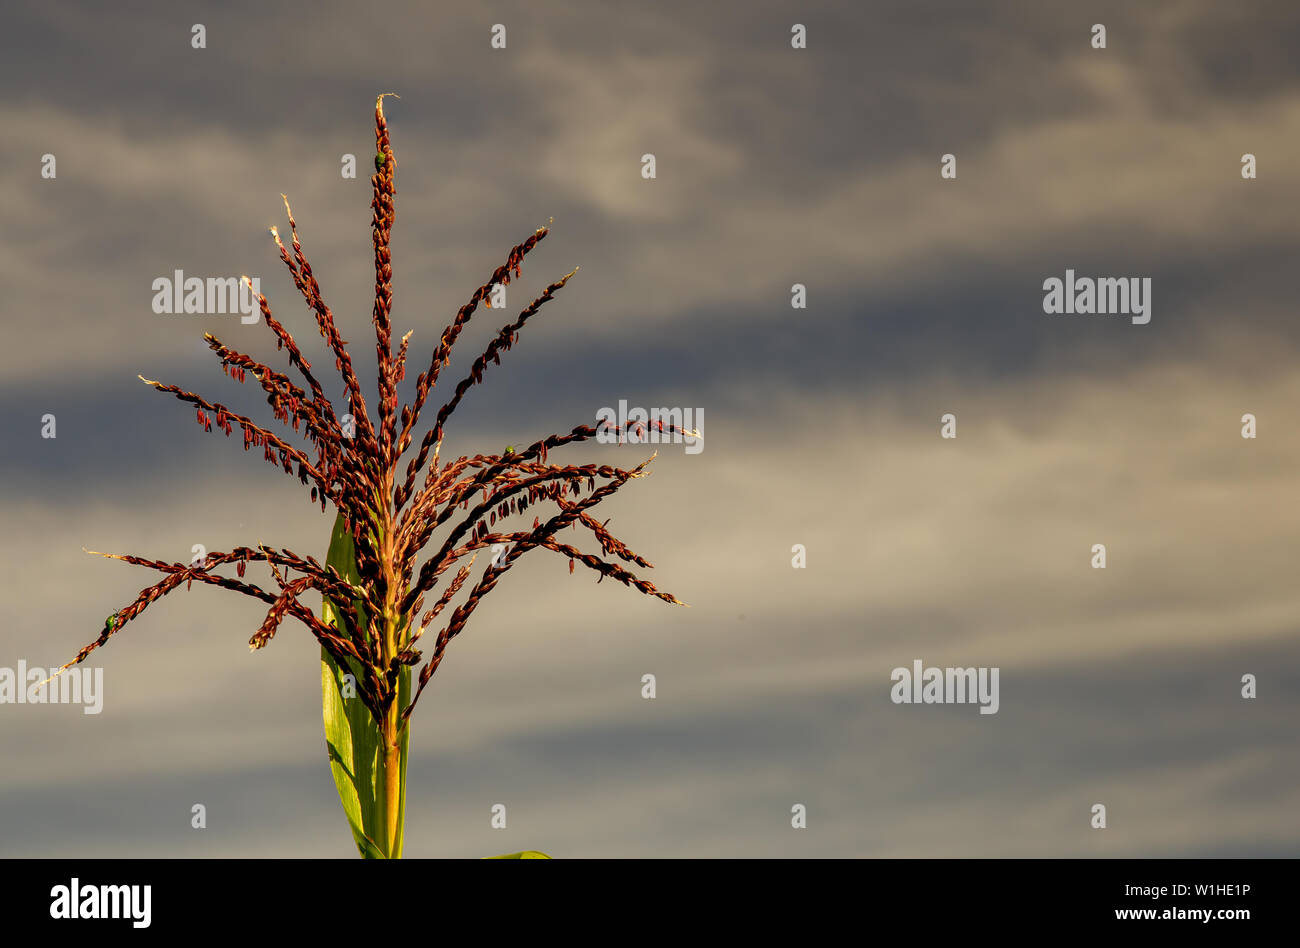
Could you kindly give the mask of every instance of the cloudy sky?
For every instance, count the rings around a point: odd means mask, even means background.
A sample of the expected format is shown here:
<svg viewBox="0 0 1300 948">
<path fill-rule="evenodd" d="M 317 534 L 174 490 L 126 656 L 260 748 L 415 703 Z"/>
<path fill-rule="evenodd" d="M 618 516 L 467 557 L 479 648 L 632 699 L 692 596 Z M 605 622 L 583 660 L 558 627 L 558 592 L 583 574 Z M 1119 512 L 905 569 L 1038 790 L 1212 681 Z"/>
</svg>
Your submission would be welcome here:
<svg viewBox="0 0 1300 948">
<path fill-rule="evenodd" d="M 649 476 L 601 506 L 617 534 L 656 565 L 648 578 L 692 605 L 677 609 L 534 552 L 506 577 L 449 650 L 414 718 L 406 854 L 465 858 L 534 847 L 564 857 L 1300 855 L 1300 599 L 1295 282 L 1300 11 L 1290 3 L 610 3 L 450 3 L 6 4 L 0 36 L 0 282 L 0 528 L 8 539 L 0 667 L 59 665 L 153 578 L 83 548 L 172 560 L 260 541 L 323 557 L 332 520 L 235 440 L 201 433 L 186 407 L 139 384 L 139 372 L 267 417 L 264 402 L 223 377 L 201 334 L 280 362 L 267 329 L 224 315 L 155 315 L 152 282 L 160 276 L 258 276 L 274 310 L 323 371 L 332 363 L 268 236 L 289 194 L 308 255 L 372 393 L 370 202 L 374 95 L 385 91 L 397 169 L 394 325 L 424 364 L 445 323 L 517 243 L 554 218 L 510 295 L 513 310 L 578 263 L 582 268 L 455 415 L 446 450 L 470 455 L 572 428 L 616 403 L 703 409 L 704 451 L 664 445 Z M 201 587 L 160 601 L 88 662 L 104 669 L 104 708 L 0 704 L 0 856 L 354 856 L 326 763 L 320 718 L 318 645 L 289 622 L 265 651 L 245 647 L 265 610 L 229 592 Z M 1000 668 L 1000 711 L 891 703 L 892 669 L 924 664 Z M 1151 320 L 1043 314 L 1043 280 L 1082 275 L 1152 279 Z M 504 319 L 481 309 L 445 377 L 455 381 Z M 594 445 L 551 457 L 631 466 L 645 450 Z M 489 827 L 495 803 L 508 806 L 508 829 Z M 957 416 L 957 438 L 939 437 L 944 413 Z M 1240 437 L 1244 413 L 1257 416 L 1258 438 Z M 807 26 L 807 49 L 790 47 L 794 23 Z M 792 284 L 807 286 L 807 308 L 791 308 Z M 506 26 L 506 49 L 489 48 L 493 24 Z M 793 805 L 807 806 L 807 829 L 790 827 Z M 657 676 L 657 698 L 641 698 L 642 675 Z M 1106 830 L 1089 826 L 1094 804 L 1106 805 Z M 191 806 L 202 803 L 209 826 L 191 829 Z M 1258 676 L 1258 698 L 1242 699 L 1245 674 Z M 957 178 L 940 177 L 942 155 L 955 155 Z M 339 174 L 350 152 L 360 177 Z"/>
</svg>

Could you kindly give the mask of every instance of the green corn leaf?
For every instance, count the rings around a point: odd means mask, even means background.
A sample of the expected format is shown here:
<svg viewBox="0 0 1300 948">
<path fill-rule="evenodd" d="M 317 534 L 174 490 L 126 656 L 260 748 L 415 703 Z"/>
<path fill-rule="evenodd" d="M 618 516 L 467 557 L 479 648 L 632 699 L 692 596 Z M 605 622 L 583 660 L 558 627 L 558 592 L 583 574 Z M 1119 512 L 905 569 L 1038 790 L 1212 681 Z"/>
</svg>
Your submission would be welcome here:
<svg viewBox="0 0 1300 948">
<path fill-rule="evenodd" d="M 360 854 L 365 858 L 400 858 L 405 801 L 405 784 L 409 726 L 402 732 L 400 750 L 401 792 L 399 803 L 397 842 L 392 853 L 384 853 L 385 828 L 383 824 L 383 754 L 381 733 L 369 711 L 356 693 L 361 671 L 346 661 L 342 667 L 322 648 L 322 711 L 329 762 L 343 808 Z M 353 541 L 340 516 L 334 525 L 327 560 L 345 581 L 360 583 Z M 322 620 L 340 630 L 344 624 L 327 596 L 323 604 Z M 410 701 L 410 669 L 403 668 L 399 681 L 399 700 L 404 704 Z M 366 622 L 366 614 L 360 603 L 355 603 L 361 621 Z"/>
<path fill-rule="evenodd" d="M 530 851 L 532 850 L 515 853 L 490 857 L 483 857 L 489 859 L 549 859 L 553 858 L 539 851 Z"/>
</svg>

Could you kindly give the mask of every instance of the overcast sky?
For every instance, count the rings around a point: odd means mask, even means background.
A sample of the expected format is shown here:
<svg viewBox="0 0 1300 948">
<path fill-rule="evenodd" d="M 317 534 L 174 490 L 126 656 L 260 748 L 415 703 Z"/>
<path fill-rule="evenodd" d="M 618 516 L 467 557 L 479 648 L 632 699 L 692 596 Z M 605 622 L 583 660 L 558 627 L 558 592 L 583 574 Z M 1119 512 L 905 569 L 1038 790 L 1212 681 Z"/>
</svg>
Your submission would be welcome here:
<svg viewBox="0 0 1300 948">
<path fill-rule="evenodd" d="M 577 263 L 582 268 L 454 416 L 445 450 L 472 455 L 590 423 L 604 405 L 702 408 L 703 451 L 663 445 L 652 474 L 601 506 L 616 534 L 656 565 L 646 577 L 692 605 L 675 608 L 534 551 L 504 579 L 449 650 L 414 717 L 406 834 L 407 855 L 469 857 L 533 848 L 563 857 L 1300 855 L 1297 434 L 1296 209 L 1300 191 L 1300 10 L 1292 3 L 912 3 L 501 2 L 454 11 L 449 3 L 6 4 L 0 31 L 0 528 L 8 539 L 0 668 L 67 661 L 153 576 L 82 548 L 173 560 L 259 541 L 323 558 L 332 522 L 287 479 L 135 378 L 160 378 L 267 419 L 265 402 L 226 379 L 201 339 L 206 330 L 283 368 L 269 331 L 227 315 L 156 315 L 155 278 L 253 275 L 341 402 L 330 358 L 268 235 L 288 193 L 306 250 L 374 403 L 370 189 L 374 97 L 383 91 L 397 163 L 394 325 L 422 366 L 452 314 L 528 234 L 554 220 L 509 293 L 512 313 Z M 323 753 L 317 643 L 292 622 L 260 653 L 245 647 L 265 610 L 225 590 L 198 587 L 158 602 L 87 663 L 104 669 L 104 709 L 0 704 L 0 856 L 355 856 Z M 893 704 L 891 670 L 924 664 L 1000 668 L 1000 710 Z M 1078 276 L 1151 278 L 1150 320 L 1043 313 L 1044 280 Z M 443 379 L 457 380 L 505 318 L 480 309 Z M 635 465 L 643 448 L 591 446 L 551 458 Z M 508 806 L 508 829 L 488 825 L 495 803 Z M 957 438 L 939 437 L 944 413 L 957 416 Z M 192 805 L 207 807 L 207 829 L 190 828 Z M 790 47 L 794 23 L 807 26 L 807 49 Z M 807 286 L 807 308 L 791 308 L 792 284 Z M 1258 437 L 1241 438 L 1244 413 L 1257 416 Z M 791 828 L 793 805 L 807 806 L 807 829 Z M 1094 804 L 1107 807 L 1107 829 L 1090 827 Z M 1245 674 L 1258 676 L 1258 698 L 1242 699 Z M 942 155 L 956 156 L 956 179 L 940 177 Z"/>
</svg>

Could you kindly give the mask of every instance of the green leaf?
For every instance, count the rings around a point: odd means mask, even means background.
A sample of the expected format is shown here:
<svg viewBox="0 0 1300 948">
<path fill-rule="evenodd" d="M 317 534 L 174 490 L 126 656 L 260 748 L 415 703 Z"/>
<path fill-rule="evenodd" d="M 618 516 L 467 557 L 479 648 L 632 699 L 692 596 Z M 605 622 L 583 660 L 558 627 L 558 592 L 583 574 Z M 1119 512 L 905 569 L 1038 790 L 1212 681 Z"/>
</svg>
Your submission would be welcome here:
<svg viewBox="0 0 1300 948">
<path fill-rule="evenodd" d="M 357 694 L 361 671 L 347 659 L 341 667 L 322 647 L 322 712 L 329 762 L 343 808 L 360 854 L 365 858 L 400 858 L 405 801 L 405 784 L 409 728 L 404 729 L 400 741 L 400 793 L 397 824 L 398 832 L 394 852 L 385 854 L 383 842 L 387 833 L 384 825 L 383 744 L 380 729 Z M 340 514 L 334 526 L 326 562 L 346 581 L 360 584 L 353 541 Z M 341 630 L 344 622 L 327 596 L 323 604 L 322 620 Z M 410 701 L 410 670 L 404 667 L 399 677 L 399 707 Z M 362 622 L 368 617 L 358 601 L 355 605 Z"/>
<path fill-rule="evenodd" d="M 489 859 L 549 859 L 553 858 L 543 852 L 530 850 L 516 853 L 489 857 L 483 857 Z"/>
</svg>

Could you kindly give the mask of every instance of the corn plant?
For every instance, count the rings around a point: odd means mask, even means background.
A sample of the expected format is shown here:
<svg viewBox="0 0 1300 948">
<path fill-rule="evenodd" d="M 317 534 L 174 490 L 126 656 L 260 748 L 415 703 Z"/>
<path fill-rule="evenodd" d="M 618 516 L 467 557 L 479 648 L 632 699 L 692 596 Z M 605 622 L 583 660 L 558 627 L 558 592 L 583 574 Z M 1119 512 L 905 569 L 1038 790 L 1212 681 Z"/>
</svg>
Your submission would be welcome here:
<svg viewBox="0 0 1300 948">
<path fill-rule="evenodd" d="M 304 252 L 289 202 L 284 200 L 291 250 L 272 227 L 275 245 L 333 357 L 347 394 L 347 411 L 337 412 L 302 350 L 246 276 L 244 282 L 296 379 L 205 334 L 208 346 L 234 381 L 256 380 L 281 428 L 276 432 L 221 404 L 169 384 L 143 379 L 152 388 L 194 406 L 204 431 L 241 432 L 245 451 L 260 450 L 265 460 L 307 486 L 312 503 L 337 512 L 325 561 L 264 543 L 209 554 L 199 563 L 168 562 L 123 554 L 102 554 L 162 573 L 162 578 L 108 618 L 100 634 L 55 674 L 81 662 L 162 596 L 196 582 L 234 590 L 270 606 L 248 643 L 254 651 L 269 645 L 285 617 L 300 621 L 320 644 L 324 726 L 330 765 L 358 850 L 366 858 L 397 858 L 402 854 L 406 767 L 412 712 L 442 662 L 449 643 L 460 634 L 482 599 L 525 552 L 541 548 L 567 558 L 571 575 L 576 564 L 672 604 L 681 603 L 620 564 L 650 568 L 590 512 L 597 504 L 645 472 L 648 459 L 630 470 L 607 465 L 558 465 L 547 460 L 550 450 L 597 437 L 597 428 L 583 425 L 493 454 L 442 458 L 444 427 L 465 396 L 518 340 L 521 330 L 575 273 L 555 281 L 496 334 L 451 390 L 417 444 L 417 427 L 462 332 L 481 303 L 490 309 L 493 287 L 520 277 L 522 260 L 549 234 L 543 227 L 518 244 L 445 328 L 409 402 L 399 407 L 398 388 L 406 373 L 409 331 L 394 350 L 390 328 L 393 297 L 390 239 L 395 216 L 395 160 L 383 107 L 386 93 L 376 99 L 372 219 L 375 277 L 373 312 L 378 373 L 377 412 L 371 417 L 347 347 Z M 559 537 L 565 528 L 591 532 L 603 555 L 584 552 Z M 273 586 L 258 586 L 245 577 L 249 563 L 266 564 Z M 496 552 L 471 585 L 471 567 L 479 551 Z M 310 592 L 321 595 L 320 615 L 303 600 Z M 660 422 L 662 432 L 699 436 Z M 526 523 L 526 512 L 536 507 L 547 513 Z M 633 425 L 610 433 L 624 441 Z M 504 529 L 508 518 L 524 526 Z"/>
</svg>

